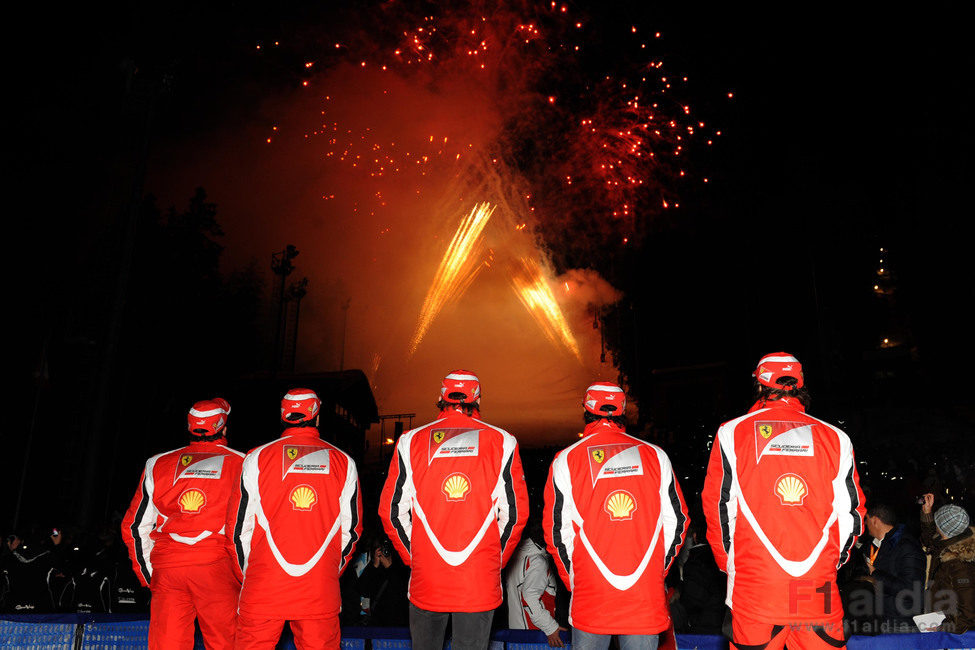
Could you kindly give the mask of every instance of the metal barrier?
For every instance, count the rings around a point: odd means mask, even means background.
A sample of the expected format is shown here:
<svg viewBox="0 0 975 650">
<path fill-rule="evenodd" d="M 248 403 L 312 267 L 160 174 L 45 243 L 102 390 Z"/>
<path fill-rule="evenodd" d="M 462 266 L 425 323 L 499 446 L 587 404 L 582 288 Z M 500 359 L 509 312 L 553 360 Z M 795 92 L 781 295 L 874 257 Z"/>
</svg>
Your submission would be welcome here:
<svg viewBox="0 0 975 650">
<path fill-rule="evenodd" d="M 15 648 L 27 650 L 141 650 L 147 646 L 148 617 L 144 615 L 84 615 L 0 615 L 0 649 Z M 853 636 L 848 642 L 849 650 L 901 650 L 975 649 L 975 631 L 960 635 L 934 632 L 926 633 L 867 636 Z M 345 627 L 342 631 L 342 650 L 411 650 L 408 628 Z M 540 631 L 500 630 L 492 635 L 491 650 L 545 650 L 549 647 Z M 677 634 L 678 650 L 727 650 L 728 644 L 721 636 Z M 287 626 L 277 648 L 284 650 L 295 649 L 295 643 Z M 197 636 L 195 648 L 203 649 L 202 640 Z"/>
</svg>

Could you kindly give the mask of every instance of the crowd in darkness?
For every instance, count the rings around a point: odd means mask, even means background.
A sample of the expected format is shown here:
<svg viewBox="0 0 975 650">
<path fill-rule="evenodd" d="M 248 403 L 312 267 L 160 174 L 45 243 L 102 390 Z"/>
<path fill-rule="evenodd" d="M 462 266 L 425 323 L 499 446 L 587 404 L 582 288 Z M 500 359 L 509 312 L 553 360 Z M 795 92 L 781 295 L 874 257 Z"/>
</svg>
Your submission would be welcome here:
<svg viewBox="0 0 975 650">
<path fill-rule="evenodd" d="M 851 560 L 841 570 L 838 578 L 851 633 L 869 634 L 917 631 L 912 616 L 956 604 L 960 612 L 951 622 L 957 633 L 975 626 L 972 579 L 975 568 L 975 542 L 966 519 L 951 522 L 956 543 L 947 552 L 933 527 L 933 516 L 922 517 L 924 495 L 933 514 L 948 503 L 958 510 L 974 489 L 969 449 L 950 454 L 941 449 L 926 456 L 900 454 L 895 448 L 880 448 L 860 455 L 859 466 L 868 500 L 865 529 Z M 0 611 L 11 613 L 148 613 L 149 591 L 138 584 L 116 521 L 95 530 L 47 527 L 7 533 L 0 551 Z M 382 475 L 363 474 L 364 532 L 355 557 L 342 577 L 343 625 L 407 626 L 409 572 L 385 536 L 376 513 Z M 667 578 L 668 595 L 676 632 L 720 634 L 725 616 L 725 576 L 716 566 L 707 541 L 694 475 L 684 482 L 692 519 L 684 549 Z M 525 449 L 522 454 L 531 501 L 540 503 L 543 483 L 555 449 Z M 967 575 L 945 575 L 944 559 L 961 559 L 970 569 Z M 567 625 L 568 592 L 561 583 L 555 618 Z M 495 626 L 504 628 L 507 618 L 502 611 L 493 618 Z M 873 539 L 882 538 L 885 542 L 875 547 Z M 934 593 L 947 587 L 951 593 Z"/>
</svg>

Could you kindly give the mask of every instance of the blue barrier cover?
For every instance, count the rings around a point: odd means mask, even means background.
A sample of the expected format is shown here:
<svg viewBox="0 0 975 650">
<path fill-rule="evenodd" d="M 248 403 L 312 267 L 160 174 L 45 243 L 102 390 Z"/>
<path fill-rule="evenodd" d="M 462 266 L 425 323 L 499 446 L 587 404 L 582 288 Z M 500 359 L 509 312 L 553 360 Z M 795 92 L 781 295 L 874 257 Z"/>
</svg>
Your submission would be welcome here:
<svg viewBox="0 0 975 650">
<path fill-rule="evenodd" d="M 43 623 L 24 621 L 0 620 L 0 648 L 42 648 L 54 650 L 73 650 L 76 625 L 75 623 Z"/>
<path fill-rule="evenodd" d="M 139 650 L 147 646 L 149 620 L 140 621 L 112 622 L 93 622 L 85 623 L 82 645 L 83 650 Z"/>
<path fill-rule="evenodd" d="M 148 615 L 87 614 L 0 614 L 0 648 L 37 647 L 72 650 L 78 625 L 83 625 L 82 648 L 94 650 L 113 648 L 139 650 L 146 647 L 148 628 Z M 851 637 L 848 643 L 849 650 L 902 650 L 975 649 L 975 631 L 960 635 L 935 632 Z M 342 650 L 365 650 L 370 645 L 377 650 L 411 649 L 408 628 L 347 627 L 342 629 Z M 548 646 L 543 634 L 536 630 L 498 630 L 492 637 L 491 650 L 545 650 Z M 678 650 L 726 650 L 729 644 L 722 636 L 677 634 Z M 286 627 L 277 648 L 287 650 L 296 648 L 290 630 Z M 197 634 L 195 648 L 204 648 Z"/>
<path fill-rule="evenodd" d="M 723 636 L 717 635 L 677 634 L 676 638 L 678 650 L 727 650 L 729 646 L 728 642 Z"/>
</svg>

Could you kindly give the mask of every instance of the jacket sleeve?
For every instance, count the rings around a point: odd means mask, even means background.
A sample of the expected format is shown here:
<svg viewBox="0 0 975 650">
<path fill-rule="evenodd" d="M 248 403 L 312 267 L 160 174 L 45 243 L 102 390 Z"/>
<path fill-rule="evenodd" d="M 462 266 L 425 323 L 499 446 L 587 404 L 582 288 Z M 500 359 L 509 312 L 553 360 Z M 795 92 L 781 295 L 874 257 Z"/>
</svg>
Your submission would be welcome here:
<svg viewBox="0 0 975 650">
<path fill-rule="evenodd" d="M 661 469 L 661 483 L 660 490 L 661 512 L 663 541 L 667 550 L 664 559 L 664 571 L 668 572 L 672 563 L 679 553 L 686 539 L 686 535 L 689 525 L 688 511 L 678 482 L 669 459 L 662 450 L 656 449 Z"/>
<path fill-rule="evenodd" d="M 396 445 L 396 450 L 391 459 L 389 470 L 380 499 L 379 514 L 386 532 L 403 561 L 408 567 L 411 562 L 412 507 L 415 492 L 412 477 L 412 467 L 409 452 L 409 446 L 412 439 L 411 432 L 401 436 Z"/>
<path fill-rule="evenodd" d="M 526 567 L 524 573 L 524 580 L 519 591 L 527 609 L 528 616 L 534 625 L 545 634 L 549 635 L 558 630 L 559 625 L 541 601 L 543 595 L 549 586 L 551 575 L 548 563 L 544 557 L 540 556 L 525 557 Z M 513 603 L 508 606 L 521 605 Z"/>
<path fill-rule="evenodd" d="M 560 452 L 553 461 L 545 487 L 543 521 L 544 533 L 547 547 L 563 582 L 571 589 L 571 561 L 574 545 L 575 533 L 573 523 L 575 516 L 575 509 L 570 478 L 564 452 Z"/>
<path fill-rule="evenodd" d="M 242 578 L 246 571 L 256 519 L 256 509 L 259 504 L 260 497 L 258 483 L 258 465 L 259 451 L 248 453 L 244 460 L 238 489 L 235 493 L 236 499 L 234 506 L 235 513 L 233 517 L 233 549 L 235 572 L 238 578 Z"/>
<path fill-rule="evenodd" d="M 502 471 L 493 495 L 497 505 L 496 513 L 499 530 L 502 554 L 501 567 L 505 566 L 517 547 L 527 520 L 529 508 L 527 489 L 517 443 L 514 437 L 509 434 L 504 434 L 502 465 Z"/>
<path fill-rule="evenodd" d="M 159 512 L 153 503 L 154 491 L 153 471 L 157 457 L 152 457 L 147 462 L 140 480 L 139 486 L 122 521 L 121 532 L 133 564 L 133 569 L 141 584 L 146 587 L 150 586 L 152 572 L 151 553 L 154 543 L 150 535 L 155 528 Z"/>
<path fill-rule="evenodd" d="M 737 511 L 737 503 L 734 486 L 732 461 L 722 446 L 722 438 L 729 435 L 733 446 L 733 428 L 728 429 L 729 425 L 723 425 L 718 431 L 714 439 L 701 498 L 707 527 L 707 538 L 717 564 L 722 571 L 727 572 L 728 554 L 730 550 Z"/>
<path fill-rule="evenodd" d="M 934 521 L 933 513 L 924 513 L 923 510 L 920 514 L 920 541 L 924 549 L 930 554 L 934 549 L 934 544 L 938 537 L 937 530 Z"/>
<path fill-rule="evenodd" d="M 362 529 L 362 509 L 361 494 L 356 465 L 349 456 L 346 480 L 340 498 L 340 508 L 342 543 L 342 555 L 339 568 L 340 575 L 344 571 L 353 555 L 356 544 L 361 537 Z"/>
<path fill-rule="evenodd" d="M 865 512 L 865 499 L 860 485 L 851 441 L 845 433 L 837 429 L 840 445 L 840 451 L 838 471 L 833 483 L 833 509 L 837 517 L 839 545 L 840 552 L 837 564 L 837 569 L 847 562 L 856 539 L 863 532 L 863 519 Z"/>
</svg>

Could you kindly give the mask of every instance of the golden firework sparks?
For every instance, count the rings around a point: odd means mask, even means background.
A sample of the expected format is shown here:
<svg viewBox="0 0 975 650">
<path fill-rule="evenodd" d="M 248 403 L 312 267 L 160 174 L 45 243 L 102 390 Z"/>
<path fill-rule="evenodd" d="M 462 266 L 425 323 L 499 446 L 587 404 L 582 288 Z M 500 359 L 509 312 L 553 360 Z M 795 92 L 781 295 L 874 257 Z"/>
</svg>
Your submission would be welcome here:
<svg viewBox="0 0 975 650">
<path fill-rule="evenodd" d="M 557 301 L 541 265 L 533 258 L 523 257 L 513 266 L 510 277 L 516 293 L 521 301 L 538 323 L 546 337 L 554 344 L 563 346 L 572 353 L 575 358 L 581 361 L 579 346 Z"/>
<path fill-rule="evenodd" d="M 473 260 L 484 228 L 495 210 L 494 206 L 486 202 L 477 204 L 463 220 L 454 235 L 441 261 L 433 281 L 425 297 L 416 328 L 410 343 L 409 354 L 413 355 L 431 325 L 444 306 L 461 296 L 483 266 Z"/>
</svg>

